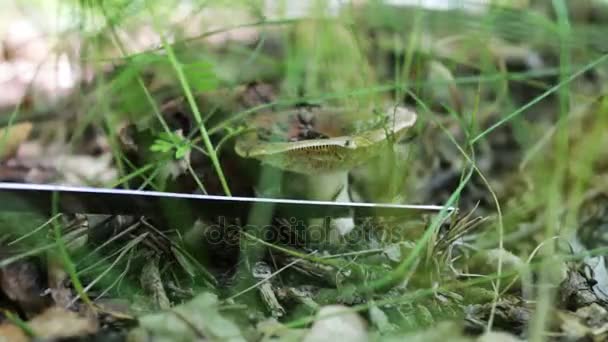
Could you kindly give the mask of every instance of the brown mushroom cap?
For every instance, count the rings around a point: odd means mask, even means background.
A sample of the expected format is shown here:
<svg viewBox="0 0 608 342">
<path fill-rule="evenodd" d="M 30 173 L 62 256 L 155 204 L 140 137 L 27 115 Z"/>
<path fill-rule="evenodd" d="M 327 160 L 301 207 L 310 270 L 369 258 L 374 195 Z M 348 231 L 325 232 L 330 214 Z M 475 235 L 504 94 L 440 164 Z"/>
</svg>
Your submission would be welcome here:
<svg viewBox="0 0 608 342">
<path fill-rule="evenodd" d="M 255 131 L 240 136 L 236 142 L 235 149 L 238 155 L 245 158 L 255 158 L 266 164 L 288 171 L 311 175 L 332 172 L 347 171 L 376 155 L 387 142 L 390 136 L 399 137 L 415 124 L 417 116 L 414 112 L 404 107 L 390 107 L 384 114 L 379 124 L 361 131 L 356 130 L 357 123 L 361 123 L 359 112 L 342 109 L 323 109 L 313 113 L 312 128 L 328 138 L 322 139 L 310 139 L 290 142 L 286 141 L 264 141 L 261 137 L 260 131 L 267 131 L 269 126 L 273 125 L 281 127 L 287 137 L 295 120 L 301 120 L 299 110 L 266 114 L 253 119 L 251 124 Z"/>
</svg>

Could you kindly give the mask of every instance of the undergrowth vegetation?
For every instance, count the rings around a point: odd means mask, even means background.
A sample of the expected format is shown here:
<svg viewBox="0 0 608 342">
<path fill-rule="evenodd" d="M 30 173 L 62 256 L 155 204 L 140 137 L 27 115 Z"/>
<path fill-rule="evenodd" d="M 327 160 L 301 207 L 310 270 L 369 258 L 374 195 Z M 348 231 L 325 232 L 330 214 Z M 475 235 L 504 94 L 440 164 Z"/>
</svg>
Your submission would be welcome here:
<svg viewBox="0 0 608 342">
<path fill-rule="evenodd" d="M 40 328 L 44 310 L 61 307 L 60 327 L 79 319 L 89 322 L 72 336 L 142 340 L 324 340 L 342 338 L 359 341 L 410 338 L 472 341 L 503 338 L 567 341 L 602 340 L 608 337 L 608 274 L 603 260 L 608 235 L 608 66 L 608 4 L 602 0 L 572 1 L 462 2 L 465 9 L 441 10 L 368 1 L 341 4 L 329 1 L 163 1 L 73 1 L 41 1 L 7 6 L 7 13 L 33 12 L 28 21 L 40 20 L 41 39 L 48 45 L 46 57 L 35 49 L 37 67 L 18 98 L 0 109 L 0 181 L 63 184 L 241 197 L 268 197 L 330 201 L 428 205 L 432 209 L 411 209 L 396 217 L 376 213 L 324 219 L 300 219 L 260 205 L 226 218 L 206 207 L 161 200 L 153 215 L 108 215 L 62 212 L 61 198 L 29 213 L 4 212 L 0 202 L 0 335 L 15 325 L 24 337 L 57 337 Z M 47 88 L 34 81 L 48 69 L 58 71 L 63 62 L 72 72 L 72 86 Z M 17 71 L 17 61 L 31 57 L 5 33 L 2 64 Z M 413 122 L 396 131 L 398 111 L 408 111 Z M 16 89 L 16 75 L 1 87 Z M 304 7 L 302 14 L 286 15 Z"/>
</svg>

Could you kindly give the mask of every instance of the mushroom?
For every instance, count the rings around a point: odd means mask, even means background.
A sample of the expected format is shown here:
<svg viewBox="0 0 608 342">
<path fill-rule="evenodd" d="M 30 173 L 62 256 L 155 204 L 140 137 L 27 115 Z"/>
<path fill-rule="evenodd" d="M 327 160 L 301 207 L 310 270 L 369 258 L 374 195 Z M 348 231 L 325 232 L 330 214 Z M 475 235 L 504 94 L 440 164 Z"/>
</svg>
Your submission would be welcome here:
<svg viewBox="0 0 608 342">
<path fill-rule="evenodd" d="M 325 201 L 350 202 L 348 187 L 348 171 L 375 156 L 389 145 L 392 136 L 396 142 L 416 121 L 416 113 L 404 107 L 395 106 L 388 109 L 384 114 L 362 121 L 362 116 L 370 117 L 371 112 L 367 113 L 340 108 L 300 107 L 294 110 L 261 114 L 253 118 L 250 123 L 253 129 L 248 133 L 240 136 L 235 143 L 235 149 L 238 155 L 245 158 L 254 158 L 265 164 L 287 172 L 281 195 L 294 198 Z M 331 236 L 344 235 L 350 232 L 355 226 L 353 216 L 330 220 Z M 309 229 L 314 225 L 322 225 L 323 220 L 316 219 L 309 222 Z"/>
</svg>

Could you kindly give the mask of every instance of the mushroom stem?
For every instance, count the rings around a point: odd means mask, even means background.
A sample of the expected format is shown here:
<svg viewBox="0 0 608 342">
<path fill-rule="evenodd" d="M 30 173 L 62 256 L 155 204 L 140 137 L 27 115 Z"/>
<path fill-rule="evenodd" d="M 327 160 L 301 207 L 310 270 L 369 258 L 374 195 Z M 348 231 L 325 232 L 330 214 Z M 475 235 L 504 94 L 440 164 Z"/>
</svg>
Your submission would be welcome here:
<svg viewBox="0 0 608 342">
<path fill-rule="evenodd" d="M 343 201 L 350 202 L 348 194 L 348 172 L 345 171 L 341 172 L 324 173 L 306 176 L 307 180 L 307 186 L 306 193 L 308 198 L 312 200 L 327 201 Z"/>
<path fill-rule="evenodd" d="M 332 220 L 330 226 L 333 233 L 337 233 L 341 236 L 345 235 L 351 232 L 355 228 L 354 220 L 351 213 L 350 217 L 337 218 Z M 351 202 L 348 189 L 348 181 L 347 179 L 344 186 L 335 200 L 337 202 Z"/>
<path fill-rule="evenodd" d="M 307 189 L 306 190 L 307 198 L 313 200 L 345 202 L 351 202 L 348 189 L 348 171 L 339 171 L 341 172 L 325 173 L 314 175 L 310 175 L 306 177 L 306 181 Z M 329 227 L 330 229 L 329 234 L 330 240 L 334 240 L 340 236 L 347 234 L 354 229 L 355 226 L 353 217 L 347 217 L 331 219 Z M 324 233 L 320 236 L 326 236 L 325 227 L 325 219 L 322 218 L 318 219 L 311 219 L 309 222 L 309 233 L 314 234 Z M 313 239 L 313 235 L 309 235 L 310 239 L 317 240 L 319 236 Z M 318 230 L 320 227 L 321 231 Z"/>
</svg>

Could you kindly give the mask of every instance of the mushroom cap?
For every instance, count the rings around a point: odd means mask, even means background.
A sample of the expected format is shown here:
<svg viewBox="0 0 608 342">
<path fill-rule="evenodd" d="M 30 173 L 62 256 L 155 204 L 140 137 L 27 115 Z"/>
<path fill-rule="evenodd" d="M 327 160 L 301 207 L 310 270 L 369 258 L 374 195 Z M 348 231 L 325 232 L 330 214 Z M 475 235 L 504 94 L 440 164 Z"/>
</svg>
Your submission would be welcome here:
<svg viewBox="0 0 608 342">
<path fill-rule="evenodd" d="M 269 123 L 276 125 L 289 127 L 293 123 L 295 115 L 299 115 L 297 111 L 279 112 L 261 116 L 252 120 L 254 131 L 243 135 L 236 139 L 235 149 L 238 155 L 245 158 L 255 158 L 266 164 L 288 171 L 310 175 L 334 172 L 347 171 L 371 158 L 380 152 L 391 136 L 397 139 L 416 123 L 416 113 L 404 107 L 389 107 L 381 118 L 380 123 L 358 132 L 354 127 L 360 122 L 353 122 L 353 118 L 357 118 L 356 112 L 343 109 L 322 109 L 314 114 L 314 129 L 328 138 L 322 139 L 310 139 L 291 142 L 287 141 L 265 141 L 260 138 L 260 131 L 266 129 Z"/>
</svg>

